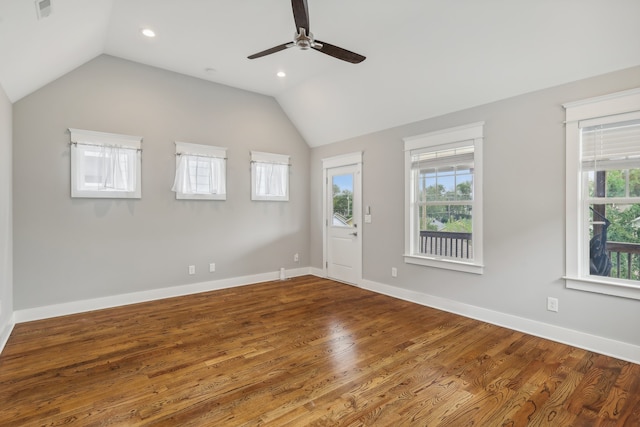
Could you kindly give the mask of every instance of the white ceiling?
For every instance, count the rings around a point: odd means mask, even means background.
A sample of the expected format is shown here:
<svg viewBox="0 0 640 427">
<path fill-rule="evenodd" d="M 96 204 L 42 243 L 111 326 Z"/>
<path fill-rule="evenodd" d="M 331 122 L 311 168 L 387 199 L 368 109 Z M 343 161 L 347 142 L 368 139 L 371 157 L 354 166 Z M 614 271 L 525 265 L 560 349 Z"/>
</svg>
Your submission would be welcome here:
<svg viewBox="0 0 640 427">
<path fill-rule="evenodd" d="M 640 0 L 308 0 L 311 31 L 321 40 L 367 56 L 367 60 L 354 66 L 314 51 L 301 51 L 294 48 L 251 61 L 246 56 L 292 40 L 295 28 L 289 0 L 51 0 L 53 13 L 47 18 L 37 21 L 35 0 L 0 0 L 0 84 L 13 102 L 17 100 L 103 53 L 275 97 L 310 146 L 317 146 L 524 93 L 640 64 Z M 156 31 L 157 37 L 149 40 L 139 33 L 146 25 Z M 282 69 L 288 76 L 282 79 L 275 76 Z"/>
</svg>

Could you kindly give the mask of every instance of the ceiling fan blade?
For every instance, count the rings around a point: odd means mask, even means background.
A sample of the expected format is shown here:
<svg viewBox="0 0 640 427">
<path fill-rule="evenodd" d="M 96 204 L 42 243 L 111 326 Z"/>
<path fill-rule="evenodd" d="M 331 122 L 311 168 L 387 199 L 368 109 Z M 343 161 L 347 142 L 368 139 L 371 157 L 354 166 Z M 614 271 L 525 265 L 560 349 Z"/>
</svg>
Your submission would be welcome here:
<svg viewBox="0 0 640 427">
<path fill-rule="evenodd" d="M 254 59 L 262 57 L 271 54 L 284 50 L 289 47 L 291 47 L 291 43 L 289 42 L 278 46 L 256 53 L 252 55 L 248 56 L 248 59 Z"/>
<path fill-rule="evenodd" d="M 356 64 L 364 61 L 366 57 L 342 48 L 329 44 L 319 40 L 315 41 L 323 46 L 319 47 L 314 45 L 312 48 L 318 51 L 338 59 L 348 62 Z"/>
<path fill-rule="evenodd" d="M 298 33 L 300 28 L 304 28 L 306 30 L 306 34 L 310 34 L 309 25 L 309 16 L 308 11 L 307 0 L 292 0 L 292 6 L 295 24 L 296 25 L 295 32 Z"/>
</svg>

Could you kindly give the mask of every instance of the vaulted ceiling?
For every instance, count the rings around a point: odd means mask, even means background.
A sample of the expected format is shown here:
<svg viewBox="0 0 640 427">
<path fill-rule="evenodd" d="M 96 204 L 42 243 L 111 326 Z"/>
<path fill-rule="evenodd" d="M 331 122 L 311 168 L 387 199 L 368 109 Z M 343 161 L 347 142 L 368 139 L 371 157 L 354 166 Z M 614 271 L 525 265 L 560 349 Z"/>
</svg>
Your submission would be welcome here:
<svg viewBox="0 0 640 427">
<path fill-rule="evenodd" d="M 295 28 L 290 0 L 51 0 L 51 16 L 38 20 L 35 0 L 0 0 L 0 84 L 13 102 L 103 53 L 275 97 L 311 147 L 322 145 L 524 93 L 640 64 L 640 0 L 308 0 L 311 31 L 321 40 L 360 53 L 368 58 L 357 66 L 311 50 L 289 49 L 251 61 L 246 56 L 292 40 Z M 147 26 L 156 32 L 156 38 L 145 38 L 140 31 Z M 278 71 L 286 72 L 284 79 L 276 76 Z"/>
</svg>

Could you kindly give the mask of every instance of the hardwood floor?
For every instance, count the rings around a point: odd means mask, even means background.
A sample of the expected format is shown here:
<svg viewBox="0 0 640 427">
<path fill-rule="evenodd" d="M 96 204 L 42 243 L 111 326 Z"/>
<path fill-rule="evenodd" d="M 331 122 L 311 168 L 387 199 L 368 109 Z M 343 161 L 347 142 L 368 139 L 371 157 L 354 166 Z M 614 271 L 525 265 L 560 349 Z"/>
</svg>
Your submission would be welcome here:
<svg viewBox="0 0 640 427">
<path fill-rule="evenodd" d="M 236 426 L 240 425 L 311 426 L 343 425 L 348 426 L 640 426 L 640 366 L 626 362 L 312 276 L 260 284 L 21 324 L 17 324 L 0 358 L 0 426 L 146 426 Z"/>
</svg>

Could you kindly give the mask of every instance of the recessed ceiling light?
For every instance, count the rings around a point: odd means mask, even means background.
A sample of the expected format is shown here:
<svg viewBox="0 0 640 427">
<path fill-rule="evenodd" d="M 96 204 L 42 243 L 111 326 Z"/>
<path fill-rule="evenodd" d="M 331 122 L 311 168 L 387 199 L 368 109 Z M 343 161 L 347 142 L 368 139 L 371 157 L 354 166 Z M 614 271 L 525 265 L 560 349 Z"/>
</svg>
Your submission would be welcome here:
<svg viewBox="0 0 640 427">
<path fill-rule="evenodd" d="M 147 37 L 152 38 L 156 36 L 155 32 L 152 29 L 148 28 L 143 28 L 141 31 L 142 34 Z"/>
<path fill-rule="evenodd" d="M 286 77 L 286 73 L 283 71 L 279 71 L 278 73 L 277 71 L 277 76 L 281 78 L 282 78 Z"/>
</svg>

